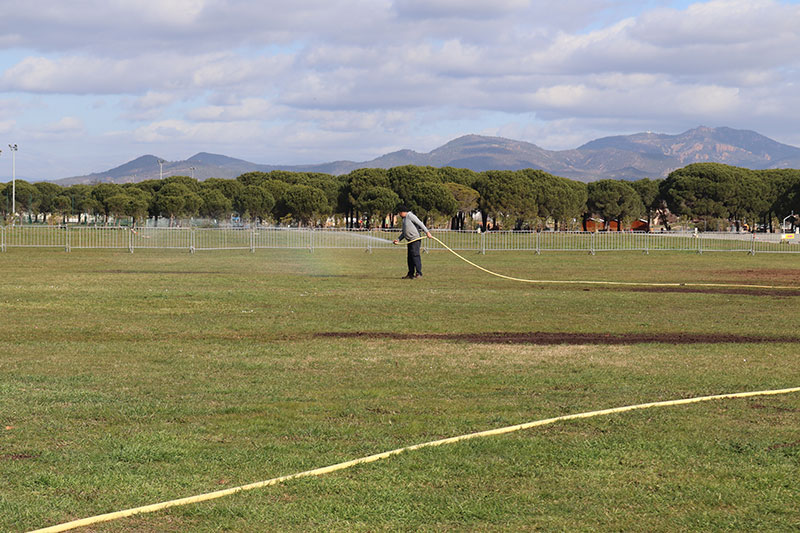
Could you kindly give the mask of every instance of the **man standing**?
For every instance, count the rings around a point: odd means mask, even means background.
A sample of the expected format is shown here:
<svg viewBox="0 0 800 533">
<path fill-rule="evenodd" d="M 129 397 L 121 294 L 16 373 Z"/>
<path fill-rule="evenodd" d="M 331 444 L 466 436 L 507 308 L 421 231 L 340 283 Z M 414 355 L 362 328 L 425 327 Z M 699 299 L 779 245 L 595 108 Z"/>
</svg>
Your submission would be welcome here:
<svg viewBox="0 0 800 533">
<path fill-rule="evenodd" d="M 432 237 L 430 232 L 418 217 L 404 205 L 398 207 L 397 211 L 402 220 L 401 233 L 398 239 L 394 240 L 394 244 L 398 244 L 402 239 L 408 240 L 407 249 L 408 274 L 401 279 L 412 279 L 422 277 L 422 271 L 420 251 L 422 237 L 420 232 L 424 232 L 429 238 Z"/>
</svg>

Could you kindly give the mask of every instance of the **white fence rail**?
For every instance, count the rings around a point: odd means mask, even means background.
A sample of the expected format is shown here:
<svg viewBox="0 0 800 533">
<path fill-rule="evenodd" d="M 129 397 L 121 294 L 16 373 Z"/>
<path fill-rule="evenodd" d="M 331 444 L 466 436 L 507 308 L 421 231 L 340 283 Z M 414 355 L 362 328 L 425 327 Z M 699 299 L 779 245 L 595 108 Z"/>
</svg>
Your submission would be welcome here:
<svg viewBox="0 0 800 533">
<path fill-rule="evenodd" d="M 5 251 L 11 248 L 55 248 L 67 251 L 74 249 L 118 249 L 133 252 L 138 249 L 174 249 L 191 251 L 216 250 L 300 249 L 360 249 L 368 251 L 393 248 L 392 241 L 398 236 L 399 230 L 380 229 L 364 230 L 276 228 L 271 227 L 247 228 L 143 228 L 64 226 L 0 226 L 0 250 Z M 612 251 L 662 251 L 780 253 L 800 252 L 800 235 L 762 234 L 705 232 L 701 233 L 565 232 L 523 232 L 503 231 L 483 233 L 464 231 L 435 230 L 434 235 L 453 250 L 485 253 L 489 251 L 529 251 L 537 253 L 548 251 L 573 251 L 593 254 Z M 423 242 L 425 251 L 444 249 L 437 241 L 427 240 Z"/>
</svg>

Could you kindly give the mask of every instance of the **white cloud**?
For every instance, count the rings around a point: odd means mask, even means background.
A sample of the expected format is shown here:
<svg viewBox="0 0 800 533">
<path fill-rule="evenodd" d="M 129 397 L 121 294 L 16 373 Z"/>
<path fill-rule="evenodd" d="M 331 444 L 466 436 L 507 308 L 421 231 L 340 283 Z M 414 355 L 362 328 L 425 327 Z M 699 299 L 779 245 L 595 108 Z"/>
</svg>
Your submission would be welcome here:
<svg viewBox="0 0 800 533">
<path fill-rule="evenodd" d="M 741 110 L 740 91 L 736 88 L 713 86 L 699 86 L 695 87 L 684 87 L 674 94 L 674 100 L 670 102 L 670 108 L 679 110 L 683 114 L 687 116 L 715 116 L 719 117 L 732 116 Z"/>
<path fill-rule="evenodd" d="M 544 67 L 548 72 L 573 74 L 616 71 L 631 72 L 662 72 L 678 76 L 687 75 L 705 77 L 744 70 L 763 71 L 787 64 L 798 64 L 799 60 L 795 52 L 800 46 L 800 34 L 793 29 L 800 17 L 800 6 L 778 4 L 771 0 L 744 1 L 740 0 L 715 0 L 711 2 L 694 4 L 685 10 L 659 10 L 647 13 L 638 18 L 627 18 L 607 27 L 584 34 L 561 33 L 546 50 L 533 54 L 534 61 Z"/>
<path fill-rule="evenodd" d="M 309 127 L 316 127 L 321 130 L 332 132 L 351 132 L 358 135 L 368 135 L 376 131 L 401 131 L 415 121 L 415 114 L 411 112 L 393 111 L 382 111 L 372 112 L 350 111 L 308 110 L 299 113 L 299 118 L 308 123 Z"/>
<path fill-rule="evenodd" d="M 681 117 L 699 122 L 706 122 L 747 112 L 747 100 L 738 88 L 726 87 L 710 84 L 693 84 L 677 83 L 665 76 L 640 74 L 636 75 L 610 74 L 590 76 L 585 83 L 542 87 L 527 97 L 527 105 L 542 118 L 595 117 L 633 119 L 640 117 L 663 120 Z"/>
<path fill-rule="evenodd" d="M 40 56 L 25 58 L 0 75 L 0 90 L 36 93 L 85 94 L 131 94 L 146 93 L 142 103 L 146 105 L 148 99 L 165 98 L 164 94 L 169 91 L 200 90 L 220 88 L 232 85 L 263 84 L 272 76 L 282 72 L 290 60 L 282 56 L 276 57 L 239 58 L 229 53 L 223 53 L 189 56 L 168 53 L 144 55 L 120 60 L 86 56 L 71 56 L 52 58 Z"/>
<path fill-rule="evenodd" d="M 194 22 L 210 2 L 206 0 L 117 0 L 109 4 L 119 8 L 122 14 L 141 16 L 144 21 L 157 22 L 168 21 L 173 24 L 179 25 L 181 24 L 188 25 Z"/>
<path fill-rule="evenodd" d="M 261 98 L 246 98 L 227 105 L 213 105 L 197 108 L 190 111 L 187 116 L 190 120 L 201 121 L 216 121 L 267 120 L 275 118 L 277 113 L 276 108 L 269 100 Z"/>
<path fill-rule="evenodd" d="M 136 99 L 132 106 L 133 107 L 140 110 L 149 110 L 162 108 L 175 102 L 179 98 L 174 93 L 166 92 L 149 91 L 142 96 Z"/>
<path fill-rule="evenodd" d="M 708 2 L 697 2 L 684 10 L 666 9 L 658 9 L 643 15 L 631 32 L 634 38 L 660 46 L 673 46 L 677 44 L 704 45 L 738 45 L 772 39 L 783 34 L 796 35 L 797 23 L 800 18 L 800 6 L 777 2 L 773 0 L 713 0 Z"/>
<path fill-rule="evenodd" d="M 394 6 L 398 14 L 403 17 L 418 18 L 470 18 L 483 19 L 504 16 L 510 13 L 517 12 L 529 6 L 530 0 L 494 0 L 490 2 L 483 0 L 395 0 Z"/>
<path fill-rule="evenodd" d="M 561 109 L 568 109 L 590 105 L 592 101 L 597 95 L 584 84 L 576 84 L 574 85 L 557 85 L 538 89 L 532 96 L 532 100 L 536 103 L 550 108 Z"/>
<path fill-rule="evenodd" d="M 83 0 L 77 3 L 53 0 L 42 0 L 22 3 L 6 11 L 0 21 L 0 35 L 11 35 L 8 45 L 46 52 L 87 51 L 110 57 L 126 57 L 134 50 L 142 54 L 165 50 L 201 53 L 240 47 L 290 43 L 299 37 L 329 36 L 344 33 L 357 34 L 365 19 L 389 18 L 390 3 L 378 0 L 298 0 L 291 2 L 253 2 L 249 0 L 170 0 L 125 1 Z M 360 13 L 362 17 L 353 17 L 352 13 Z"/>
<path fill-rule="evenodd" d="M 212 143 L 228 144 L 245 142 L 249 143 L 263 135 L 263 130 L 257 123 L 244 121 L 217 123 L 197 123 L 173 119 L 154 122 L 136 129 L 132 133 L 132 138 L 135 142 L 152 144 L 159 143 L 184 143 L 188 142 L 201 144 Z"/>
<path fill-rule="evenodd" d="M 240 149 L 239 156 L 258 154 L 283 161 L 312 156 L 314 160 L 376 156 L 388 148 L 434 148 L 425 144 L 476 131 L 519 137 L 547 147 L 566 147 L 591 135 L 644 129 L 676 131 L 704 123 L 749 128 L 790 139 L 799 115 L 800 32 L 794 30 L 800 17 L 798 4 L 773 0 L 710 0 L 679 9 L 651 7 L 676 4 L 665 0 L 563 0 L 557 3 L 522 0 L 300 0 L 280 3 L 243 0 L 85 0 L 70 3 L 36 0 L 5 11 L 0 22 L 0 93 L 15 94 L 0 104 L 0 122 L 23 135 L 44 141 L 56 125 L 41 126 L 41 106 L 20 104 L 36 94 L 56 117 L 66 115 L 81 122 L 83 140 L 107 154 L 110 141 L 131 143 L 153 153 L 156 147 L 192 153 L 222 144 Z M 113 129 L 118 133 L 92 136 L 91 132 Z"/>
<path fill-rule="evenodd" d="M 157 120 L 163 116 L 170 106 L 181 100 L 185 96 L 176 91 L 171 92 L 165 91 L 149 91 L 140 97 L 124 99 L 128 109 L 119 116 L 124 120 L 138 122 Z M 100 107 L 96 101 L 93 105 Z"/>
<path fill-rule="evenodd" d="M 135 92 L 147 87 L 148 83 L 158 83 L 158 75 L 154 75 L 153 70 L 138 70 L 131 60 L 113 61 L 105 59 L 75 56 L 53 59 L 41 56 L 26 58 L 4 72 L 0 78 L 0 90 L 37 93 L 88 94 L 101 94 Z"/>
<path fill-rule="evenodd" d="M 602 128 L 571 118 L 553 120 L 545 123 L 532 121 L 528 116 L 526 121 L 515 120 L 505 123 L 498 127 L 489 129 L 481 133 L 485 135 L 499 136 L 514 139 L 533 139 L 538 146 L 546 149 L 557 150 L 573 149 L 593 139 L 605 134 Z"/>
</svg>

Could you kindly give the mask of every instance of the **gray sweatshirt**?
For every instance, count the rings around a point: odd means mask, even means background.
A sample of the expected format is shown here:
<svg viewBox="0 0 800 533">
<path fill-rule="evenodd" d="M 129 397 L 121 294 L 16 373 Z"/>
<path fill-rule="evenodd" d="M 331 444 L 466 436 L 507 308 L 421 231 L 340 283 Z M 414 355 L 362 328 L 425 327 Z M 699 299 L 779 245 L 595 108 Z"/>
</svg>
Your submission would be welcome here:
<svg viewBox="0 0 800 533">
<path fill-rule="evenodd" d="M 403 217 L 401 233 L 398 240 L 402 241 L 404 239 L 408 241 L 413 241 L 419 239 L 421 236 L 420 231 L 427 233 L 430 231 L 414 213 L 409 211 L 404 219 Z"/>
</svg>

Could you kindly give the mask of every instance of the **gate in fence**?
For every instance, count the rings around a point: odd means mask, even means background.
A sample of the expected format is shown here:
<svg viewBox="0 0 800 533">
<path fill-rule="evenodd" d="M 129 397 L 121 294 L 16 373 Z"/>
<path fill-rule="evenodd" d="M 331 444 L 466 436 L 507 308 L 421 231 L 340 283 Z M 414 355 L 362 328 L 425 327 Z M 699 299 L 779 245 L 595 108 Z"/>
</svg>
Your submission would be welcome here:
<svg viewBox="0 0 800 533">
<path fill-rule="evenodd" d="M 399 230 L 378 229 L 366 230 L 284 228 L 267 227 L 249 228 L 147 228 L 64 226 L 0 226 L 0 249 L 4 252 L 10 248 L 55 248 L 69 252 L 74 249 L 103 249 L 118 250 L 173 249 L 193 252 L 208 250 L 305 249 L 360 249 L 368 251 L 393 248 L 392 241 L 397 237 Z M 719 233 L 706 232 L 702 233 L 564 232 L 530 232 L 502 231 L 482 233 L 467 231 L 434 230 L 435 236 L 453 250 L 485 253 L 490 251 L 571 252 L 597 253 L 615 251 L 640 251 L 644 253 L 661 251 L 775 253 L 800 252 L 800 244 L 779 234 Z M 424 251 L 444 249 L 437 241 L 425 240 Z"/>
</svg>

